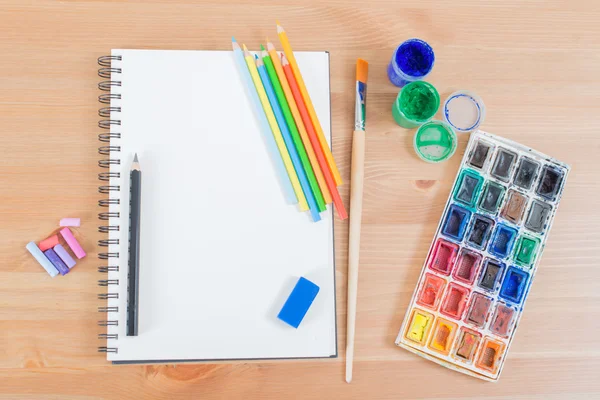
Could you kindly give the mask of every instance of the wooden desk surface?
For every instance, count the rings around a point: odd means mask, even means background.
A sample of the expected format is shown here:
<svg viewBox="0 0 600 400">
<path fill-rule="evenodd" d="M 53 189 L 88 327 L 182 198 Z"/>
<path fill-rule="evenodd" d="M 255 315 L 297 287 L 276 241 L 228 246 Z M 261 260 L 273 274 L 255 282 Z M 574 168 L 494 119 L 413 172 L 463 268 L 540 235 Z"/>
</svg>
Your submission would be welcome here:
<svg viewBox="0 0 600 400">
<path fill-rule="evenodd" d="M 600 79 L 600 9 L 598 1 L 574 0 L 567 1 L 471 0 L 402 2 L 388 0 L 272 1 L 99 1 L 1 0 L 0 7 L 0 113 L 2 125 L 0 183 L 0 399 L 116 399 L 305 398 L 495 398 L 586 398 L 600 396 L 600 317 L 599 208 L 600 182 L 598 178 Z M 370 62 L 366 183 L 358 310 L 354 383 L 344 383 L 347 223 L 336 222 L 339 358 L 331 360 L 161 366 L 110 366 L 98 352 L 97 252 L 98 174 L 97 57 L 117 48 L 176 49 L 230 49 L 231 34 L 254 48 L 268 35 L 276 39 L 274 20 L 281 19 L 296 50 L 327 50 L 331 51 L 334 152 L 344 178 L 343 197 L 348 200 L 356 57 Z M 393 344 L 468 138 L 463 135 L 458 153 L 446 164 L 430 165 L 418 160 L 411 147 L 412 133 L 393 124 L 390 108 L 398 90 L 387 81 L 385 68 L 397 43 L 410 37 L 424 38 L 434 46 L 437 62 L 429 80 L 438 87 L 443 98 L 460 87 L 477 91 L 489 109 L 483 129 L 521 142 L 571 164 L 572 172 L 515 341 L 498 384 L 487 383 L 447 370 L 398 348 Z M 23 247 L 29 241 L 43 239 L 65 215 L 82 217 L 80 235 L 90 256 L 65 278 L 50 279 Z"/>
</svg>

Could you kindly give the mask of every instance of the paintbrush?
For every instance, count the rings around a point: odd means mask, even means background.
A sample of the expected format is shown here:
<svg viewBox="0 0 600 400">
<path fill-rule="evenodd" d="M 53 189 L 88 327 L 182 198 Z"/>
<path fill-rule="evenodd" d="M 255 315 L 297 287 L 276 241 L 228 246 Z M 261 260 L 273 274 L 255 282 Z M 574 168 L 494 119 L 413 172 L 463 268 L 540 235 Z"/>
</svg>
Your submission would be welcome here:
<svg viewBox="0 0 600 400">
<path fill-rule="evenodd" d="M 354 351 L 357 294 L 362 210 L 364 175 L 365 141 L 366 94 L 368 71 L 368 64 L 365 60 L 357 59 L 356 80 L 355 121 L 355 129 L 353 134 L 351 176 L 351 194 L 350 207 L 348 269 L 347 334 L 346 357 L 346 380 L 349 384 L 352 379 L 352 371 Z"/>
</svg>

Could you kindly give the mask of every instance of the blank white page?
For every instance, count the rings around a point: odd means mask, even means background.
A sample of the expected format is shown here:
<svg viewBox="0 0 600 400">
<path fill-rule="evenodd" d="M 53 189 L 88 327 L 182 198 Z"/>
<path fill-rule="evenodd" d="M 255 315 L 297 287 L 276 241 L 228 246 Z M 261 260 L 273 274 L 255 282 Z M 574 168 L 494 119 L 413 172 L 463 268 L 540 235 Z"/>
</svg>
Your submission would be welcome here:
<svg viewBox="0 0 600 400">
<path fill-rule="evenodd" d="M 111 140 L 111 145 L 120 147 L 121 164 L 112 166 L 111 172 L 120 172 L 122 178 L 110 181 L 122 189 L 110 196 L 120 199 L 120 205 L 111 206 L 110 211 L 119 212 L 121 217 L 110 220 L 110 225 L 120 225 L 120 232 L 110 232 L 110 238 L 119 239 L 121 244 L 111 246 L 109 250 L 121 256 L 110 263 L 121 268 L 109 274 L 109 279 L 119 279 L 119 286 L 108 286 L 108 292 L 119 292 L 119 299 L 108 300 L 108 306 L 118 306 L 119 313 L 109 314 L 107 319 L 118 319 L 118 326 L 108 327 L 108 333 L 118 333 L 118 340 L 108 340 L 107 347 L 118 347 L 117 354 L 108 354 L 108 359 L 117 362 L 152 362 L 198 360 L 312 357 L 336 357 L 335 279 L 332 206 L 322 214 L 322 222 L 312 222 L 309 215 L 286 203 L 253 108 L 230 51 L 183 51 L 113 50 L 112 55 L 122 55 L 122 61 L 114 61 L 113 67 L 122 69 L 122 74 L 113 74 L 112 80 L 123 82 L 111 92 L 122 95 L 110 105 L 121 107 L 121 112 L 113 112 L 111 118 L 123 121 L 111 131 L 121 133 L 121 139 Z M 139 337 L 126 337 L 129 188 L 129 172 L 134 153 L 138 154 L 142 172 L 141 243 L 139 309 Z M 330 141 L 329 55 L 324 52 L 299 52 L 297 59 L 326 136 Z M 298 329 L 293 329 L 276 317 L 300 275 L 320 286 L 319 293 Z"/>
</svg>

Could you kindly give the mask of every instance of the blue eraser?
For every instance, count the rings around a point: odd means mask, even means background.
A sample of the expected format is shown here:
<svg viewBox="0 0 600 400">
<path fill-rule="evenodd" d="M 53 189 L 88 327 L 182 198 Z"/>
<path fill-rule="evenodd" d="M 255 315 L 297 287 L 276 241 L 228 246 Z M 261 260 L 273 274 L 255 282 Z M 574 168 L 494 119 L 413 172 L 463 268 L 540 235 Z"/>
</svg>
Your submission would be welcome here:
<svg viewBox="0 0 600 400">
<path fill-rule="evenodd" d="M 299 326 L 304 317 L 314 300 L 319 291 L 319 286 L 308 280 L 302 277 L 300 277 L 294 288 L 282 308 L 278 315 L 278 318 L 288 324 L 295 328 Z"/>
</svg>

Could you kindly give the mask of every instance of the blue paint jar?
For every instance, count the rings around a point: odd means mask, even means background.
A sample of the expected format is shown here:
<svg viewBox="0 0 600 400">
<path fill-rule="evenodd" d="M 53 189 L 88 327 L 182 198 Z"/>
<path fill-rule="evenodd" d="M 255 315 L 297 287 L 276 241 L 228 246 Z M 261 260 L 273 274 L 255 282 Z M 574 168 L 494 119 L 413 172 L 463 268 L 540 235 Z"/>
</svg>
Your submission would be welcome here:
<svg viewBox="0 0 600 400">
<path fill-rule="evenodd" d="M 429 44 L 422 40 L 418 39 L 409 39 L 398 46 L 394 53 L 387 70 L 390 81 L 396 86 L 401 87 L 413 81 L 425 79 L 424 78 L 429 74 L 433 67 L 435 59 L 433 50 Z"/>
</svg>

